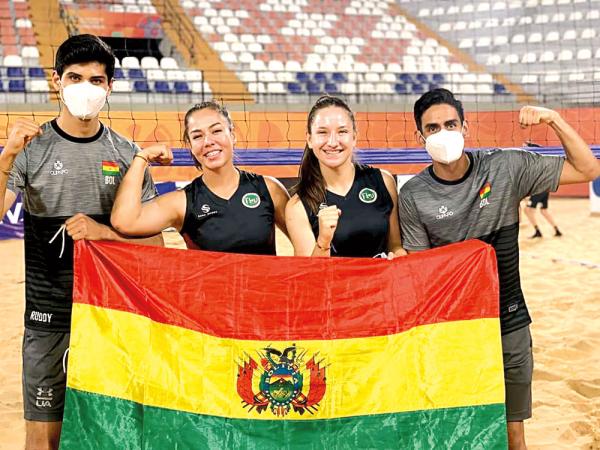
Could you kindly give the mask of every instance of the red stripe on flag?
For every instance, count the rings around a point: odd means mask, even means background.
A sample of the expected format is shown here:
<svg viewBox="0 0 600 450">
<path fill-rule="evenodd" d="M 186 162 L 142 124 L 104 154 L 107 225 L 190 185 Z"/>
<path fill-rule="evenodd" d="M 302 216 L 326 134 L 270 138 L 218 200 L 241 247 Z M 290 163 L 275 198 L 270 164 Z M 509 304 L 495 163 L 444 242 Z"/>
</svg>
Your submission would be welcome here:
<svg viewBox="0 0 600 450">
<path fill-rule="evenodd" d="M 102 161 L 102 164 L 103 166 L 118 167 L 118 163 L 113 161 Z"/>
<path fill-rule="evenodd" d="M 215 336 L 239 339 L 274 340 L 355 338 L 399 333 L 416 326 L 451 321 L 498 317 L 498 286 L 496 262 L 493 248 L 477 240 L 455 244 L 393 260 L 256 256 L 169 249 L 107 242 L 78 241 L 75 250 L 74 302 L 129 312 L 146 316 L 157 322 L 183 327 Z"/>
</svg>

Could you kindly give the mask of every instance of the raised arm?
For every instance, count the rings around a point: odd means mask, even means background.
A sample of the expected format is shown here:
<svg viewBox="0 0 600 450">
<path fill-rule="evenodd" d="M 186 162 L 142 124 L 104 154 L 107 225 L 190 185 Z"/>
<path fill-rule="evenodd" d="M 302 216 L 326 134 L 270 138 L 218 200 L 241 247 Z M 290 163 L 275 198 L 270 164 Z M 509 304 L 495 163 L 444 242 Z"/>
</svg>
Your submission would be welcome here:
<svg viewBox="0 0 600 450">
<path fill-rule="evenodd" d="M 145 236 L 159 233 L 164 229 L 172 226 L 180 230 L 183 224 L 186 202 L 184 191 L 175 191 L 158 197 L 144 203 L 141 202 L 144 176 L 148 162 L 155 161 L 164 164 L 169 163 L 172 159 L 172 152 L 165 145 L 156 145 L 138 152 L 119 187 L 111 215 L 111 223 L 118 232 L 131 236 Z"/>
<path fill-rule="evenodd" d="M 582 138 L 560 115 L 557 111 L 545 108 L 532 106 L 525 106 L 520 110 L 519 121 L 522 127 L 544 123 L 548 125 L 555 133 L 561 142 L 565 151 L 567 159 L 564 164 L 560 177 L 559 184 L 570 184 L 590 181 L 600 176 L 600 161 L 593 154 L 590 148 Z"/>
</svg>

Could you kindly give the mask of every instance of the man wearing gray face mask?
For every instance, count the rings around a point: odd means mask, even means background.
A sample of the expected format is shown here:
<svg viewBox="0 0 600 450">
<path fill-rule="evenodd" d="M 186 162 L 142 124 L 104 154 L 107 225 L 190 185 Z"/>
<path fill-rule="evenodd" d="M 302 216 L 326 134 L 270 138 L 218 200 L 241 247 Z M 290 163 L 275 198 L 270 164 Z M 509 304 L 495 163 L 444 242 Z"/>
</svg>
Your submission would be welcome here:
<svg viewBox="0 0 600 450">
<path fill-rule="evenodd" d="M 526 449 L 523 421 L 531 417 L 531 384 L 533 364 L 529 326 L 531 322 L 520 285 L 518 237 L 518 216 L 519 202 L 532 193 L 556 190 L 560 184 L 581 183 L 600 177 L 600 162 L 594 156 L 589 147 L 570 125 L 555 111 L 540 107 L 526 106 L 520 110 L 519 122 L 522 127 L 545 124 L 552 129 L 563 145 L 567 157 L 547 156 L 521 150 L 496 150 L 465 153 L 464 138 L 468 130 L 462 105 L 447 89 L 435 89 L 425 94 L 414 104 L 417 140 L 425 146 L 433 161 L 431 165 L 403 185 L 399 197 L 399 212 L 403 247 L 410 253 L 475 238 L 491 244 L 496 250 L 500 288 L 500 316 L 504 364 L 508 439 L 510 450 Z"/>
<path fill-rule="evenodd" d="M 0 157 L 0 204 L 3 216 L 15 200 L 17 191 L 22 193 L 24 203 L 26 295 L 25 329 L 23 344 L 23 399 L 26 424 L 26 449 L 58 448 L 65 396 L 67 356 L 71 313 L 73 273 L 73 240 L 128 240 L 110 228 L 110 214 L 119 183 L 139 148 L 101 123 L 98 116 L 110 92 L 116 59 L 110 48 L 95 35 L 78 35 L 68 39 L 58 48 L 52 81 L 61 98 L 61 112 L 57 118 L 40 126 L 30 119 L 20 118 L 14 123 Z M 147 172 L 143 192 L 144 200 L 155 196 L 155 188 Z M 139 243 L 162 245 L 162 237 L 156 236 L 145 239 L 135 239 Z"/>
</svg>

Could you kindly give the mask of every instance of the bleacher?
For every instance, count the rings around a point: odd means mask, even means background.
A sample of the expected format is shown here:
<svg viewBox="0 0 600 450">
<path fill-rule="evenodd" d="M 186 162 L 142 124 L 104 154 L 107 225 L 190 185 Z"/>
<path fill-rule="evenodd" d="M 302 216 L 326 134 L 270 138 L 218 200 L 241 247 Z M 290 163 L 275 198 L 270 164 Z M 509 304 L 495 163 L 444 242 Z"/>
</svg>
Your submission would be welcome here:
<svg viewBox="0 0 600 450">
<path fill-rule="evenodd" d="M 145 103 L 150 101 L 158 103 L 189 103 L 205 97 L 210 97 L 212 93 L 209 85 L 205 82 L 201 71 L 189 69 L 180 69 L 179 65 L 173 57 L 163 57 L 160 61 L 156 58 L 149 56 L 144 57 L 140 60 L 133 56 L 127 56 L 121 62 L 117 58 L 111 100 L 116 103 L 121 102 L 125 103 L 132 102 Z"/>
<path fill-rule="evenodd" d="M 472 72 L 435 39 L 424 36 L 415 25 L 393 9 L 393 0 L 379 1 L 339 1 L 329 0 L 310 4 L 306 1 L 269 0 L 265 2 L 209 0 L 180 0 L 181 5 L 192 18 L 198 30 L 227 64 L 259 99 L 285 96 L 304 100 L 305 96 L 321 94 L 325 92 L 388 101 L 408 95 L 419 95 L 432 87 L 441 86 L 450 88 L 459 93 L 490 100 L 494 93 L 494 80 L 490 74 Z"/>
<path fill-rule="evenodd" d="M 36 41 L 28 11 L 30 7 L 26 1 L 6 0 L 0 0 L 0 102 L 15 103 L 29 101 L 34 102 L 44 102 L 48 100 L 49 87 L 44 70 L 39 65 L 39 53 L 36 45 Z"/>
<path fill-rule="evenodd" d="M 545 102 L 557 99 L 574 103 L 587 103 L 600 100 L 600 92 L 594 92 L 594 85 L 600 81 L 600 48 L 598 44 L 598 25 L 600 21 L 600 0 L 514 0 L 494 2 L 475 2 L 468 0 L 458 0 L 448 3 L 419 0 L 401 0 L 400 5 L 445 38 L 456 43 L 460 49 L 471 54 L 479 63 L 485 65 L 490 72 L 506 74 L 513 82 L 521 85 L 527 91 Z"/>
<path fill-rule="evenodd" d="M 245 85 L 258 102 L 302 102 L 326 92 L 345 96 L 355 102 L 409 102 L 432 87 L 447 87 L 470 101 L 485 102 L 514 101 L 503 81 L 523 89 L 544 103 L 559 98 L 564 103 L 592 103 L 600 98 L 600 93 L 595 87 L 600 79 L 600 49 L 597 44 L 600 37 L 600 0 L 507 0 L 499 2 L 463 0 L 440 2 L 424 0 L 325 0 L 318 2 L 303 0 L 265 0 L 259 3 L 248 0 L 178 0 L 202 37 Z M 186 68 L 181 57 L 173 50 L 168 57 L 130 56 L 118 60 L 112 100 L 117 103 L 182 103 L 214 95 L 201 70 Z M 25 101 L 48 101 L 49 87 L 41 67 L 27 0 L 0 0 L 0 100 L 10 103 Z M 151 0 L 59 0 L 66 10 L 101 10 L 127 17 L 154 17 L 153 27 L 160 27 L 160 17 Z"/>
<path fill-rule="evenodd" d="M 156 14 L 156 9 L 153 5 L 151 0 L 69 0 L 59 0 L 64 5 L 76 5 L 93 9 L 104 9 L 108 11 L 120 13 Z"/>
</svg>

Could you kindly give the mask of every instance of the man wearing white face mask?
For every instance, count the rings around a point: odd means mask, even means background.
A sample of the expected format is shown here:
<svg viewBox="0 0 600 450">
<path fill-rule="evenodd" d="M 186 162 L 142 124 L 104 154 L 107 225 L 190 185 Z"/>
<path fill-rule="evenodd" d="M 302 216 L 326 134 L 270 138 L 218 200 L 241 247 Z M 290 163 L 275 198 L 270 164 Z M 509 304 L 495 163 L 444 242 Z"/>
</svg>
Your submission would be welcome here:
<svg viewBox="0 0 600 450">
<path fill-rule="evenodd" d="M 482 240 L 492 245 L 496 251 L 500 289 L 500 312 L 504 365 L 509 449 L 526 449 L 523 421 L 531 416 L 531 381 L 533 365 L 529 327 L 531 321 L 520 285 L 518 237 L 518 212 L 520 200 L 534 192 L 554 191 L 562 184 L 586 182 L 600 176 L 600 163 L 580 136 L 554 111 L 545 108 L 526 106 L 520 110 L 519 122 L 522 127 L 545 124 L 552 129 L 563 145 L 567 157 L 546 156 L 522 150 L 494 150 L 465 153 L 464 138 L 468 130 L 461 103 L 447 89 L 435 89 L 425 94 L 415 103 L 414 114 L 417 127 L 416 137 L 431 156 L 434 163 L 403 185 L 399 198 L 399 211 L 403 246 L 409 253 L 474 238 Z"/>
<path fill-rule="evenodd" d="M 101 123 L 98 116 L 109 95 L 114 71 L 115 58 L 110 48 L 96 36 L 80 35 L 69 38 L 57 49 L 55 69 L 52 80 L 61 100 L 61 112 L 57 118 L 40 126 L 30 119 L 19 118 L 12 127 L 0 157 L 0 202 L 3 216 L 15 200 L 17 192 L 22 192 L 24 203 L 26 294 L 25 329 L 23 344 L 23 396 L 26 425 L 26 449 L 58 448 L 65 394 L 67 354 L 69 339 L 73 274 L 73 240 L 83 239 L 128 240 L 110 228 L 110 214 L 119 183 L 139 148 Z M 143 192 L 144 200 L 155 196 L 155 188 L 147 172 Z M 162 237 L 151 237 L 135 242 L 161 245 Z"/>
</svg>

